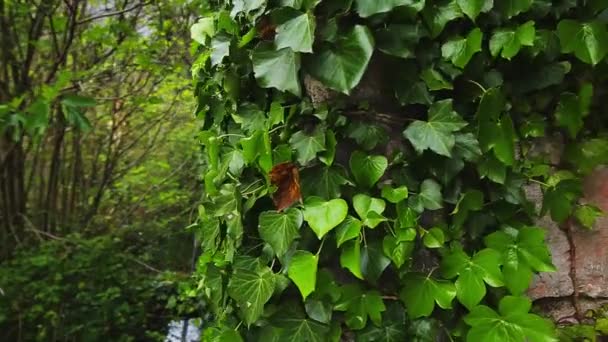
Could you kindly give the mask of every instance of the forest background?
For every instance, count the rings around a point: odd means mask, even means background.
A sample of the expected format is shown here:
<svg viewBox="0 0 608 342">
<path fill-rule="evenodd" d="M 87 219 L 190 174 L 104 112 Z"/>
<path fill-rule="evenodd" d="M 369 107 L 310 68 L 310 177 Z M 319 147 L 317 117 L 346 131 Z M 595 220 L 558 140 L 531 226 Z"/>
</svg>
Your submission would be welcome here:
<svg viewBox="0 0 608 342">
<path fill-rule="evenodd" d="M 167 324 L 176 315 L 186 315 L 197 307 L 179 302 L 177 297 L 188 298 L 187 281 L 195 253 L 192 231 L 186 229 L 195 214 L 200 193 L 197 172 L 198 159 L 190 75 L 190 28 L 196 17 L 202 1 L 74 0 L 0 0 L 0 341 L 88 341 L 103 337 L 113 341 L 162 339 Z"/>
</svg>

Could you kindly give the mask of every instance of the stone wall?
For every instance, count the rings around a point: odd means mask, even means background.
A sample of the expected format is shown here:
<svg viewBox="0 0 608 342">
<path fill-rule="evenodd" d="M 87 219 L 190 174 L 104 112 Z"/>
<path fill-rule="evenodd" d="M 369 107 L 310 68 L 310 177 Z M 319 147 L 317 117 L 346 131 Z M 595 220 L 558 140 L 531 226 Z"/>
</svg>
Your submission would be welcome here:
<svg viewBox="0 0 608 342">
<path fill-rule="evenodd" d="M 558 270 L 554 273 L 543 273 L 535 277 L 528 294 L 548 314 L 557 322 L 566 323 L 576 323 L 581 321 L 588 310 L 592 310 L 608 303 L 608 216 L 605 215 L 597 220 L 595 227 L 591 230 L 580 227 L 573 223 L 565 224 L 560 227 L 547 217 L 540 220 L 538 225 L 547 229 L 547 239 L 552 253 L 553 261 Z M 601 167 L 588 176 L 584 184 L 584 201 L 597 206 L 608 213 L 608 167 Z M 529 185 L 527 189 L 528 198 L 541 200 L 540 189 L 536 186 Z"/>
</svg>

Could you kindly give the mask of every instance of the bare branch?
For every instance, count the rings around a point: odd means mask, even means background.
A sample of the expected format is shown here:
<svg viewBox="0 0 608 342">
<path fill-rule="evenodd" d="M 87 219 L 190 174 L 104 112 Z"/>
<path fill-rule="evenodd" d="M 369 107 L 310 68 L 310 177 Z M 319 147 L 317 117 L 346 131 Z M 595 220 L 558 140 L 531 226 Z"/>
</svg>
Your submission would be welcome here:
<svg viewBox="0 0 608 342">
<path fill-rule="evenodd" d="M 104 18 L 118 15 L 123 14 L 148 5 L 152 3 L 150 2 L 143 2 L 123 10 L 106 13 L 100 15 L 89 17 L 77 22 L 78 26 L 79 25 L 92 21 Z"/>
</svg>

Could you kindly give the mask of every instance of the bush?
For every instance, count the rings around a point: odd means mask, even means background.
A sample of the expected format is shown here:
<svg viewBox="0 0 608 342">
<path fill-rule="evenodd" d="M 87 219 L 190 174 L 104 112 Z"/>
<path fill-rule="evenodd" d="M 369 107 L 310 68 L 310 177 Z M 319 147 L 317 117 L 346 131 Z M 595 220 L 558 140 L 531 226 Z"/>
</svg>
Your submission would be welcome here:
<svg viewBox="0 0 608 342">
<path fill-rule="evenodd" d="M 38 247 L 20 251 L 10 260 L 0 266 L 0 341 L 149 341 L 162 337 L 169 321 L 173 319 L 176 312 L 166 308 L 167 300 L 177 294 L 177 282 L 180 278 L 175 274 L 155 271 L 141 260 L 143 253 L 132 253 L 133 246 L 116 235 L 109 235 L 88 239 L 75 235 L 42 243 Z"/>
</svg>

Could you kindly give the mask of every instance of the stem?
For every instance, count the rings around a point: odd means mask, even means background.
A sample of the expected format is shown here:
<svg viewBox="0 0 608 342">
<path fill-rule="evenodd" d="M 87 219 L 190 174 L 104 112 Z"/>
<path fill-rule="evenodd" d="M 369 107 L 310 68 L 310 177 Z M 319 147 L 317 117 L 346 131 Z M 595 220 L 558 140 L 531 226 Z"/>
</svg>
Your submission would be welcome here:
<svg viewBox="0 0 608 342">
<path fill-rule="evenodd" d="M 481 89 L 484 93 L 488 91 L 479 83 L 473 80 L 466 80 L 469 82 L 476 85 L 477 86 Z"/>
<path fill-rule="evenodd" d="M 316 254 L 317 259 L 318 258 L 322 249 L 324 245 L 325 239 L 326 241 L 326 235 L 322 240 L 318 250 Z"/>
</svg>

